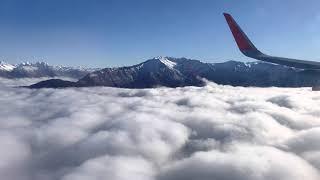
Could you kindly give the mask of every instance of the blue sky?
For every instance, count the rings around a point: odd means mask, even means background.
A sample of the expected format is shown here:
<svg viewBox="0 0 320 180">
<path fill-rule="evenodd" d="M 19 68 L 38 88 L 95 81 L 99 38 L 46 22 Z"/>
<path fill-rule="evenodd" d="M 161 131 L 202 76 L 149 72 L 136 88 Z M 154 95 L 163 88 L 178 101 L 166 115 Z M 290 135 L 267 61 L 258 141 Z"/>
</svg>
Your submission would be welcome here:
<svg viewBox="0 0 320 180">
<path fill-rule="evenodd" d="M 310 0 L 306 1 L 296 0 L 230 0 L 226 1 L 204 0 L 53 0 L 0 0 L 0 59 L 12 63 L 23 61 L 36 61 L 43 60 L 51 64 L 78 65 L 100 67 L 130 65 L 138 63 L 149 58 L 161 55 L 165 56 L 182 57 L 197 59 L 207 62 L 220 62 L 233 59 L 234 60 L 249 61 L 238 50 L 231 35 L 222 15 L 223 11 L 231 13 L 258 48 L 265 52 L 273 55 L 306 59 L 311 60 L 320 60 L 320 19 L 320 0 Z"/>
</svg>

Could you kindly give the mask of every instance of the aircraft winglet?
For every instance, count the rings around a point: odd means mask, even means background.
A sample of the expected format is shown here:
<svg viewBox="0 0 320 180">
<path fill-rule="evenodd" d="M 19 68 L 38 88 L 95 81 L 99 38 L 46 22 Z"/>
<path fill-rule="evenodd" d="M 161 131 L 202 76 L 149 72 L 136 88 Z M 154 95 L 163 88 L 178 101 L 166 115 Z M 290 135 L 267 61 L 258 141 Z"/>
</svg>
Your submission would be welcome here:
<svg viewBox="0 0 320 180">
<path fill-rule="evenodd" d="M 240 50 L 245 56 L 253 58 L 259 60 L 277 64 L 284 65 L 291 67 L 299 68 L 304 69 L 315 69 L 320 70 L 320 62 L 303 60 L 289 58 L 270 56 L 263 53 L 258 50 L 249 39 L 245 33 L 244 33 L 236 22 L 231 15 L 227 13 L 223 13 L 235 40 Z"/>
<path fill-rule="evenodd" d="M 249 39 L 245 33 L 244 33 L 236 22 L 231 15 L 227 13 L 223 13 L 224 16 L 227 22 L 235 40 L 241 52 L 245 54 L 245 55 L 251 51 L 252 52 L 259 52 L 257 49 Z"/>
</svg>

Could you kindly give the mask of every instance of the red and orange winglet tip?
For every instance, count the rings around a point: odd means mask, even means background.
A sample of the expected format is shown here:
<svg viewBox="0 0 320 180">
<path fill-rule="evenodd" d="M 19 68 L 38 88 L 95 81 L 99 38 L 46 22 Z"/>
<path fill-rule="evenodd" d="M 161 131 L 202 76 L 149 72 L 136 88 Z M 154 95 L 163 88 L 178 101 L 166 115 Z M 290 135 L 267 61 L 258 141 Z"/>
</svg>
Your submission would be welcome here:
<svg viewBox="0 0 320 180">
<path fill-rule="evenodd" d="M 235 40 L 238 46 L 241 51 L 256 50 L 256 49 L 254 46 L 236 22 L 231 15 L 227 13 L 223 13 L 224 16 L 227 22 Z"/>
</svg>

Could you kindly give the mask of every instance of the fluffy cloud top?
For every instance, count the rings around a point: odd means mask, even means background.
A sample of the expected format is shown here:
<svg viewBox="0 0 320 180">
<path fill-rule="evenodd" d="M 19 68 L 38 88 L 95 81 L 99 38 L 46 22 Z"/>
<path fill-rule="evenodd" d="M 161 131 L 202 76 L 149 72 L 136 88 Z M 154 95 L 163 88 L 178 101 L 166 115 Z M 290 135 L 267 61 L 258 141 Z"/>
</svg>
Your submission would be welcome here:
<svg viewBox="0 0 320 180">
<path fill-rule="evenodd" d="M 0 85 L 0 178 L 10 180 L 75 180 L 106 179 L 123 180 L 130 179 L 153 180 L 223 179 L 258 180 L 276 179 L 295 180 L 305 179 L 312 180 L 320 179 L 320 146 L 318 142 L 320 137 L 320 94 L 307 88 L 249 88 L 222 86 L 210 83 L 204 87 L 141 89 L 132 90 L 103 87 L 56 89 L 34 89 L 14 88 L 13 85 L 26 85 L 36 80 L 31 79 L 21 80 L 3 80 Z"/>
</svg>

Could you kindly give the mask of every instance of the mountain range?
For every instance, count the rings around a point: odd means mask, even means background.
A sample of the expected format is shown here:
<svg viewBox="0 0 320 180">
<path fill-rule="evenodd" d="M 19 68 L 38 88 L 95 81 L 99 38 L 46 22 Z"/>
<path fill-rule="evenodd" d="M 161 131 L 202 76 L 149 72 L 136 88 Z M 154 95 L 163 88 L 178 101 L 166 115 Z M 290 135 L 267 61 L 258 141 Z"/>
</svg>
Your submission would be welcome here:
<svg viewBox="0 0 320 180">
<path fill-rule="evenodd" d="M 32 88 L 40 88 L 47 87 L 51 88 L 74 87 L 104 86 L 126 88 L 149 88 L 162 86 L 169 87 L 198 86 L 202 86 L 205 84 L 204 79 L 220 84 L 238 86 L 248 86 L 267 87 L 271 86 L 284 87 L 300 87 L 315 86 L 320 84 L 320 71 L 310 70 L 302 70 L 279 65 L 261 62 L 247 62 L 229 61 L 221 63 L 206 63 L 196 60 L 183 58 L 161 57 L 157 57 L 136 65 L 125 67 L 99 69 L 88 73 L 76 82 L 65 81 L 57 79 L 46 80 L 30 86 Z"/>
<path fill-rule="evenodd" d="M 49 77 L 66 77 L 78 79 L 86 75 L 91 72 L 98 70 L 100 70 L 97 68 L 89 68 L 77 67 L 55 66 L 51 66 L 44 62 L 40 62 L 32 63 L 26 62 L 18 64 L 13 65 L 2 61 L 0 61 L 0 77 L 9 78 L 28 78 Z"/>
</svg>

